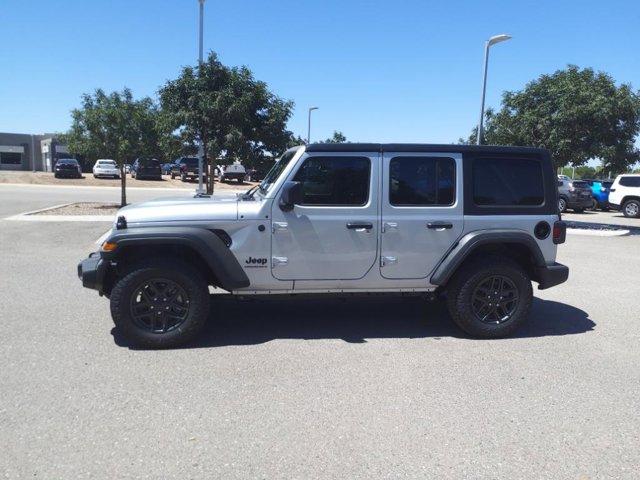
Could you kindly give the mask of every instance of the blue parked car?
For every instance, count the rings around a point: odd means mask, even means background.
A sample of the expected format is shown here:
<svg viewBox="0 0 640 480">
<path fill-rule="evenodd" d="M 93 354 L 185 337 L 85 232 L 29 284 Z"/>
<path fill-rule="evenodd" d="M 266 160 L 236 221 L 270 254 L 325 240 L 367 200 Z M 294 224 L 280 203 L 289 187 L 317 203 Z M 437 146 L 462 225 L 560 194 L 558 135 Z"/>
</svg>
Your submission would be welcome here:
<svg viewBox="0 0 640 480">
<path fill-rule="evenodd" d="M 610 210 L 608 199 L 611 185 L 613 184 L 613 180 L 583 180 L 589 184 L 592 193 L 593 201 L 591 209 L 600 209 L 604 211 Z"/>
</svg>

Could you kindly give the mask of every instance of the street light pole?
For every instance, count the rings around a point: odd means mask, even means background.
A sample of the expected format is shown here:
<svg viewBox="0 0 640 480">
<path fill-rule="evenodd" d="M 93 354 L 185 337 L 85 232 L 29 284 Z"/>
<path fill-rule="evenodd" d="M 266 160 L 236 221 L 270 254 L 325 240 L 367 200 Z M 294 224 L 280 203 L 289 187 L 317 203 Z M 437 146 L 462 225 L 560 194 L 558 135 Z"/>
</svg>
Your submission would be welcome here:
<svg viewBox="0 0 640 480">
<path fill-rule="evenodd" d="M 201 73 L 203 61 L 203 28 L 204 6 L 205 0 L 199 0 L 199 63 L 200 73 Z M 198 186 L 196 194 L 200 195 L 204 194 L 203 183 L 204 155 L 204 151 L 203 140 L 201 137 L 201 142 L 199 148 L 199 163 Z"/>
<path fill-rule="evenodd" d="M 310 144 L 310 140 L 311 122 L 311 112 L 318 109 L 318 107 L 310 107 L 308 110 L 308 127 L 307 144 Z"/>
<path fill-rule="evenodd" d="M 481 104 L 480 116 L 477 131 L 477 143 L 479 146 L 482 142 L 484 109 L 485 103 L 486 87 L 488 64 L 489 54 L 489 50 L 492 45 L 511 39 L 512 37 L 506 34 L 501 34 L 492 37 L 486 41 L 485 46 L 484 60 L 483 77 L 482 87 Z"/>
</svg>

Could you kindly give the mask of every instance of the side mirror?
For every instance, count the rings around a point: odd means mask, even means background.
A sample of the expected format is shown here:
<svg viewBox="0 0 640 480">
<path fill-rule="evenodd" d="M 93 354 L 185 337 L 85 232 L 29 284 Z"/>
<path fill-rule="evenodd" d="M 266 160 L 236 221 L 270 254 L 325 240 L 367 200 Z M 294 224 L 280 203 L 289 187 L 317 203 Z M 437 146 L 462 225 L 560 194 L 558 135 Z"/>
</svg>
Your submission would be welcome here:
<svg viewBox="0 0 640 480">
<path fill-rule="evenodd" d="M 302 183 L 295 181 L 289 181 L 284 184 L 281 196 L 280 195 L 279 206 L 281 210 L 287 212 L 292 211 L 295 205 L 303 202 L 303 196 Z"/>
</svg>

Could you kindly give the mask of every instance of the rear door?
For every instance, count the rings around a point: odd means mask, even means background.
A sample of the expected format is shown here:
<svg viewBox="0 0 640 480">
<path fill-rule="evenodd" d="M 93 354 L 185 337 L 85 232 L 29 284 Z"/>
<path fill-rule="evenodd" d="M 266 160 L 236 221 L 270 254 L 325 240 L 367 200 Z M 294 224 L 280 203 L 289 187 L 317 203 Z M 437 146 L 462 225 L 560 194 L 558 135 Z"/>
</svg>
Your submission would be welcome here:
<svg viewBox="0 0 640 480">
<path fill-rule="evenodd" d="M 385 152 L 383 156 L 382 205 L 382 233 L 380 267 L 382 277 L 390 279 L 418 279 L 427 277 L 461 235 L 463 230 L 462 171 L 462 155 L 457 153 L 427 153 Z"/>
</svg>

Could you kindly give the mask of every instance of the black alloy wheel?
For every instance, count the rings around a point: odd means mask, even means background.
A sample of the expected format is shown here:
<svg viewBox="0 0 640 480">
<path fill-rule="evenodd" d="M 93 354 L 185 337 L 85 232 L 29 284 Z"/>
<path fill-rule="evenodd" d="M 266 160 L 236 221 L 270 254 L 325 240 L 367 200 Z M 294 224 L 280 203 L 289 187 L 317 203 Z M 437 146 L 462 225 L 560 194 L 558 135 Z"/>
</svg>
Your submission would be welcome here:
<svg viewBox="0 0 640 480">
<path fill-rule="evenodd" d="M 131 318 L 138 327 L 151 333 L 167 333 L 180 327 L 188 317 L 190 305 L 190 298 L 184 289 L 174 281 L 163 278 L 152 278 L 141 283 L 135 290 L 131 298 L 130 311 Z"/>
<path fill-rule="evenodd" d="M 519 300 L 518 290 L 515 285 L 509 278 L 499 275 L 494 275 L 486 279 L 477 285 L 472 294 L 472 309 L 474 314 L 478 320 L 484 323 L 497 325 L 509 320 L 517 309 Z"/>
</svg>

